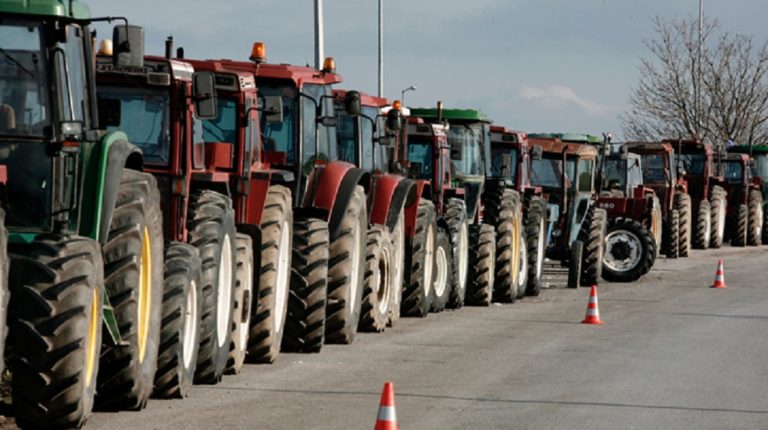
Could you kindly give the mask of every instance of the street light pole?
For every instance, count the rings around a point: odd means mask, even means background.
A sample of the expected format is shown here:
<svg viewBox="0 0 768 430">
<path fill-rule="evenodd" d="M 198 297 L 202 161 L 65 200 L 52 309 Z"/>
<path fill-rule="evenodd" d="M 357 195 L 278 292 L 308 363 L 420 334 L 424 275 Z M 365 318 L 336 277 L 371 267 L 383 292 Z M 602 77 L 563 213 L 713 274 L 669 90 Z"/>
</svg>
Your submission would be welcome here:
<svg viewBox="0 0 768 430">
<path fill-rule="evenodd" d="M 323 17 L 323 0 L 315 0 L 315 68 L 319 71 L 322 67 L 322 63 L 324 59 L 324 40 Z"/>
<path fill-rule="evenodd" d="M 415 91 L 417 87 L 413 86 L 409 86 L 409 87 L 402 90 L 401 93 L 401 102 L 402 106 L 406 107 L 405 100 L 405 93 L 409 91 Z"/>
<path fill-rule="evenodd" d="M 703 0 L 699 0 L 699 9 L 698 32 L 697 63 L 696 78 L 697 81 L 695 99 L 696 121 L 696 137 L 701 138 L 701 127 L 702 123 L 701 118 L 701 97 L 702 75 L 702 51 L 703 37 L 702 33 L 703 29 Z"/>
<path fill-rule="evenodd" d="M 384 90 L 384 45 L 383 14 L 384 16 L 383 7 L 383 0 L 378 0 L 378 28 L 379 32 L 378 47 L 378 96 L 383 98 Z"/>
</svg>

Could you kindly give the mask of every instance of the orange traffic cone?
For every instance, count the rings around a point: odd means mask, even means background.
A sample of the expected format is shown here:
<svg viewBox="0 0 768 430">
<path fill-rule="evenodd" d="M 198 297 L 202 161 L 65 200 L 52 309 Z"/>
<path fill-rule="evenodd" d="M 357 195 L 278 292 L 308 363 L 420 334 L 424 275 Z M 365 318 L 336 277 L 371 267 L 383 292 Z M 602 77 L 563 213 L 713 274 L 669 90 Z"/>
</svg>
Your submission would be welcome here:
<svg viewBox="0 0 768 430">
<path fill-rule="evenodd" d="M 723 260 L 719 258 L 714 283 L 710 288 L 728 288 L 726 284 L 724 279 L 724 275 Z"/>
<path fill-rule="evenodd" d="M 381 397 L 378 415 L 374 430 L 398 430 L 396 415 L 393 384 L 390 382 L 385 382 Z"/>
<path fill-rule="evenodd" d="M 603 324 L 599 316 L 598 304 L 597 287 L 594 285 L 592 285 L 589 298 L 585 319 L 581 322 L 584 324 Z"/>
</svg>

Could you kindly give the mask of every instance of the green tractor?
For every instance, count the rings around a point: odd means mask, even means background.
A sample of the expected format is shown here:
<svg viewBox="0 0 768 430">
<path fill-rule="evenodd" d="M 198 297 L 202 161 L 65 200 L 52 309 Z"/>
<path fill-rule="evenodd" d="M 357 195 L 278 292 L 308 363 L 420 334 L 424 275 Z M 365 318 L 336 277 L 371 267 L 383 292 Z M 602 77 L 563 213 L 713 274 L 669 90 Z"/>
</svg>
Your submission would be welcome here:
<svg viewBox="0 0 768 430">
<path fill-rule="evenodd" d="M 143 155 L 122 132 L 106 132 L 99 129 L 94 80 L 94 58 L 90 25 L 95 21 L 110 21 L 114 18 L 91 18 L 89 8 L 79 1 L 47 0 L 0 0 L 0 164 L 8 176 L 0 194 L 10 258 L 8 319 L 7 359 L 12 375 L 12 402 L 18 425 L 31 428 L 80 427 L 96 405 L 103 409 L 143 409 L 152 391 L 160 333 L 163 287 L 163 235 L 159 193 L 154 176 L 142 173 Z M 142 67 L 143 55 L 143 29 L 126 24 L 115 27 L 116 66 Z M 7 266 L 3 245 L 2 274 Z"/>
</svg>

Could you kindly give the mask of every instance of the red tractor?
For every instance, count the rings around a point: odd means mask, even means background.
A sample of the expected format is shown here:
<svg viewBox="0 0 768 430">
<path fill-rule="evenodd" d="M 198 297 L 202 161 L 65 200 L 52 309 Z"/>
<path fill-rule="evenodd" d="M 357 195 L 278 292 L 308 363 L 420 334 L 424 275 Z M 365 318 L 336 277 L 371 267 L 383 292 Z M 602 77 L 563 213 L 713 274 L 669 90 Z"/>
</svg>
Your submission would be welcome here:
<svg viewBox="0 0 768 430">
<path fill-rule="evenodd" d="M 189 63 L 158 57 L 145 57 L 143 68 L 114 68 L 110 56 L 104 55 L 97 58 L 97 74 L 99 117 L 102 127 L 123 129 L 144 155 L 144 171 L 153 174 L 157 179 L 161 197 L 166 248 L 163 323 L 160 339 L 154 340 L 160 345 L 155 380 L 155 394 L 161 396 L 185 396 L 192 382 L 217 383 L 226 369 L 233 334 L 231 328 L 236 280 L 244 275 L 240 267 L 252 267 L 252 259 L 237 260 L 249 256 L 252 238 L 236 234 L 235 213 L 228 191 L 229 173 L 216 171 L 221 158 L 203 156 L 208 146 L 195 133 L 203 130 L 192 125 L 201 119 L 210 119 L 216 116 L 216 99 L 213 95 L 213 77 L 209 74 L 194 74 Z M 250 278 L 240 280 L 250 285 Z M 240 256 L 240 248 L 248 249 Z"/>
<path fill-rule="evenodd" d="M 685 231 L 689 232 L 690 240 L 695 248 L 704 249 L 710 246 L 716 248 L 722 244 L 725 234 L 725 204 L 727 198 L 722 175 L 718 175 L 715 165 L 715 155 L 712 145 L 696 140 L 671 139 L 662 141 L 672 145 L 675 150 L 677 164 L 676 169 L 681 173 L 680 177 L 687 185 L 687 192 L 690 196 L 691 203 L 693 210 L 691 215 L 690 208 L 683 206 L 678 208 L 681 220 L 681 242 L 679 252 L 680 256 L 688 256 L 688 250 L 685 241 Z M 686 228 L 692 224 L 693 230 Z"/>
<path fill-rule="evenodd" d="M 643 185 L 642 159 L 638 154 L 629 153 L 624 146 L 619 153 L 610 153 L 610 137 L 606 136 L 602 149 L 602 154 L 596 182 L 598 191 L 597 206 L 607 211 L 608 221 L 603 262 L 602 277 L 611 282 L 632 282 L 647 274 L 653 266 L 661 246 L 662 234 L 662 218 L 661 205 L 652 188 Z"/>
<path fill-rule="evenodd" d="M 294 221 L 293 270 L 283 345 L 284 349 L 302 351 L 318 351 L 323 343 L 351 343 L 358 329 L 362 302 L 368 219 L 365 190 L 370 188 L 370 174 L 348 162 L 338 161 L 336 129 L 337 118 L 335 113 L 331 85 L 342 82 L 341 76 L 335 73 L 335 62 L 330 58 L 326 59 L 322 70 L 301 66 L 267 63 L 264 45 L 256 42 L 249 61 L 219 60 L 222 67 L 230 70 L 247 72 L 255 74 L 260 104 L 252 109 L 259 112 L 263 161 L 288 174 L 272 180 L 292 190 Z M 327 284 L 312 269 L 323 264 L 327 257 Z M 356 116 L 360 108 L 359 99 L 347 103 L 350 113 Z M 324 247 L 326 227 L 328 231 L 328 246 Z"/>
<path fill-rule="evenodd" d="M 405 208 L 406 245 L 401 313 L 407 316 L 426 316 L 430 311 L 438 312 L 446 308 L 458 308 L 464 305 L 467 287 L 469 248 L 469 228 L 464 202 L 450 187 L 450 151 L 445 125 L 427 123 L 422 118 L 410 117 L 397 134 L 393 170 L 402 172 L 415 181 L 414 191 Z M 396 105 L 387 113 L 390 130 L 396 129 L 401 116 L 408 116 L 409 111 L 397 109 Z"/>
<path fill-rule="evenodd" d="M 371 182 L 368 192 L 369 224 L 364 287 L 360 323 L 360 329 L 366 331 L 383 331 L 388 323 L 393 324 L 399 319 L 403 282 L 403 270 L 405 251 L 405 221 L 404 207 L 408 200 L 415 201 L 414 182 L 398 174 L 390 173 L 390 161 L 396 158 L 394 139 L 400 127 L 399 119 L 383 121 L 386 115 L 382 110 L 389 110 L 389 103 L 386 99 L 372 96 L 362 93 L 333 90 L 339 119 L 337 130 L 339 160 L 349 162 L 371 174 Z M 344 105 L 352 97 L 359 97 L 362 107 L 359 115 L 350 115 Z M 393 109 L 399 109 L 398 102 Z"/>
<path fill-rule="evenodd" d="M 756 246 L 761 244 L 763 232 L 763 202 L 761 188 L 762 183 L 761 178 L 752 176 L 751 166 L 752 162 L 748 154 L 728 154 L 721 159 L 721 170 L 723 174 L 728 195 L 728 233 L 731 245 L 738 246 L 743 246 L 747 245 Z"/>
<path fill-rule="evenodd" d="M 686 251 L 690 246 L 690 216 L 691 200 L 687 192 L 688 187 L 687 183 L 682 177 L 678 177 L 678 167 L 675 161 L 675 153 L 672 145 L 664 142 L 630 142 L 625 144 L 628 152 L 640 155 L 643 174 L 643 182 L 644 186 L 651 188 L 659 199 L 664 225 L 662 236 L 662 252 L 669 258 L 676 258 L 688 255 Z M 717 213 L 720 207 L 725 208 L 720 199 L 714 198 L 711 209 L 712 213 Z M 712 246 L 720 246 L 715 240 L 719 234 L 712 234 Z M 716 225 L 711 231 L 719 231 Z M 713 197 L 718 197 L 717 192 Z"/>
<path fill-rule="evenodd" d="M 531 184 L 531 164 L 533 158 L 541 158 L 541 147 L 529 145 L 527 133 L 513 130 L 500 126 L 490 126 L 491 156 L 491 167 L 486 180 L 487 189 L 508 188 L 516 191 L 523 199 L 524 233 L 527 249 L 521 249 L 521 254 L 527 256 L 527 262 L 521 265 L 520 285 L 524 287 L 525 294 L 535 296 L 539 295 L 546 247 L 546 204 L 542 194 L 542 188 Z M 525 261 L 526 257 L 520 257 Z"/>
</svg>

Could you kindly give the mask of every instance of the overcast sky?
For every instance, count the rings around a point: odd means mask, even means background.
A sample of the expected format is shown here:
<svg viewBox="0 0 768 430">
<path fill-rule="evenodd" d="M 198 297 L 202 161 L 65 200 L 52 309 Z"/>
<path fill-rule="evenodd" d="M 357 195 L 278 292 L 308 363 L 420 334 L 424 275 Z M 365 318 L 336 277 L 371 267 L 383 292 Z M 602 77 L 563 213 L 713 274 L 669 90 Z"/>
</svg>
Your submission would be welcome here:
<svg viewBox="0 0 768 430">
<path fill-rule="evenodd" d="M 630 91 L 638 77 L 639 56 L 648 56 L 642 40 L 653 37 L 652 18 L 658 16 L 679 18 L 698 15 L 698 0 L 385 0 L 385 97 L 400 98 L 400 90 L 414 84 L 418 90 L 406 94 L 407 106 L 431 106 L 441 99 L 447 107 L 480 108 L 499 124 L 526 131 L 621 132 L 617 116 L 626 109 Z M 253 41 L 266 41 L 269 61 L 302 65 L 314 62 L 313 0 L 119 0 L 90 0 L 93 16 L 122 15 L 146 30 L 146 53 L 163 54 L 165 37 L 173 34 L 177 46 L 184 46 L 187 57 L 247 59 Z M 377 0 L 325 0 L 325 53 L 336 58 L 338 72 L 344 76 L 343 88 L 358 89 L 374 94 L 377 90 Z M 724 28 L 764 39 L 768 0 L 705 0 L 705 15 L 718 18 Z M 100 38 L 110 35 L 108 26 L 102 26 Z"/>
</svg>

